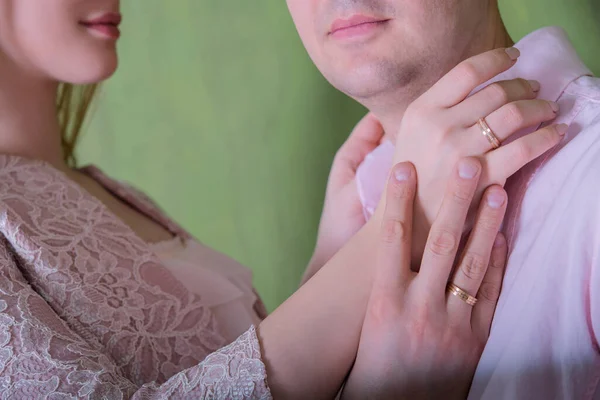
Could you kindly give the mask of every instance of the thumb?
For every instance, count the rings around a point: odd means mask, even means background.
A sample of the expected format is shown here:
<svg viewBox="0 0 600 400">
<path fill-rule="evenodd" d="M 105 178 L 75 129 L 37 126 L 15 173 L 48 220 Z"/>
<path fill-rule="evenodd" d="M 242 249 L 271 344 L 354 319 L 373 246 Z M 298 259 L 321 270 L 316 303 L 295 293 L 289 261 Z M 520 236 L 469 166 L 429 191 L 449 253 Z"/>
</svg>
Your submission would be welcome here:
<svg viewBox="0 0 600 400">
<path fill-rule="evenodd" d="M 370 112 L 358 123 L 346 141 L 341 147 L 336 156 L 336 164 L 341 164 L 339 167 L 354 173 L 360 164 L 364 161 L 365 157 L 377 147 L 378 147 L 384 134 L 384 130 L 378 119 Z"/>
</svg>

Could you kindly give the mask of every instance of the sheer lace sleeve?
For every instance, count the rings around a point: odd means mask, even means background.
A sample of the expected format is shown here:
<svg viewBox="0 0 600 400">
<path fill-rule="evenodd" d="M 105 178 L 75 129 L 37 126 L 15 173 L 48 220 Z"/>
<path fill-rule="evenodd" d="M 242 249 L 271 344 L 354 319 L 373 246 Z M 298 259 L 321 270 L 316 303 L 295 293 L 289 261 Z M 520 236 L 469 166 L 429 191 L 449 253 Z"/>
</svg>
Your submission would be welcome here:
<svg viewBox="0 0 600 400">
<path fill-rule="evenodd" d="M 4 244 L 0 244 L 0 399 L 49 399 L 58 400 L 79 398 L 96 399 L 271 399 L 267 385 L 265 367 L 260 358 L 260 350 L 254 327 L 231 344 L 209 355 L 199 364 L 174 375 L 163 384 L 149 384 L 139 387 L 126 378 L 111 356 L 106 355 L 73 331 L 29 284 L 19 269 L 10 252 Z"/>
</svg>

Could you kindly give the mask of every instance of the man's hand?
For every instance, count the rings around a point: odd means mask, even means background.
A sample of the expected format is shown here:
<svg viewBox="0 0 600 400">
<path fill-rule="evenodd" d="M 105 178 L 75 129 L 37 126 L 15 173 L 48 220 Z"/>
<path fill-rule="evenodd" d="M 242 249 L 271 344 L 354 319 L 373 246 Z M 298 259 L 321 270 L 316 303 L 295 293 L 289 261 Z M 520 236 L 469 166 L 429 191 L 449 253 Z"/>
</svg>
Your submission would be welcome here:
<svg viewBox="0 0 600 400">
<path fill-rule="evenodd" d="M 324 208 L 320 223 L 317 244 L 310 263 L 304 275 L 303 283 L 307 281 L 366 223 L 358 193 L 356 182 L 356 171 L 367 155 L 379 145 L 384 133 L 382 126 L 372 114 L 367 114 L 357 125 L 349 137 L 336 154 L 329 177 Z"/>
</svg>

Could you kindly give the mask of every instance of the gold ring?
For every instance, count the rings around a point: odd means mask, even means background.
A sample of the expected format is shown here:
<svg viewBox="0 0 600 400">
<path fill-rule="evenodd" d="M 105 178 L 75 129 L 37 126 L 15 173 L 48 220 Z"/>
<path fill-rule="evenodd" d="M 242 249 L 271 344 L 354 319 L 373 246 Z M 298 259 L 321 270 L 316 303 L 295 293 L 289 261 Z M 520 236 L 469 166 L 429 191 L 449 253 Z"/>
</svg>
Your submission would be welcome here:
<svg viewBox="0 0 600 400">
<path fill-rule="evenodd" d="M 478 299 L 470 295 L 465 291 L 452 283 L 448 283 L 447 288 L 447 292 L 457 297 L 465 302 L 469 305 L 471 306 L 475 306 L 478 301 Z"/>
<path fill-rule="evenodd" d="M 500 148 L 501 144 L 499 140 L 486 122 L 484 118 L 480 118 L 478 121 L 478 124 L 483 134 L 494 149 Z"/>
</svg>

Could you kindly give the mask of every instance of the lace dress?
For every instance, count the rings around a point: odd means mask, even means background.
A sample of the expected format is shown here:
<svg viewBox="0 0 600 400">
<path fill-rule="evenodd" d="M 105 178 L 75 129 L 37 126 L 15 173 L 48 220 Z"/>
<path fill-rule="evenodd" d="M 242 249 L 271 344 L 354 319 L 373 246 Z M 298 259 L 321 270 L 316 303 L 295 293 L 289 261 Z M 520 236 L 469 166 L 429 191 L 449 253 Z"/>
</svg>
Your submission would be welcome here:
<svg viewBox="0 0 600 400">
<path fill-rule="evenodd" d="M 255 323 L 265 316 L 264 307 L 253 291 L 246 290 L 238 274 L 220 275 L 220 284 L 240 290 L 236 297 L 203 295 L 200 285 L 193 291 L 170 266 L 166 266 L 159 251 L 147 244 L 97 200 L 48 164 L 11 156 L 0 156 L 0 397 L 4 399 L 244 399 L 271 399 L 255 329 L 251 327 L 232 343 L 226 344 L 243 327 L 234 324 L 219 328 L 219 319 L 243 311 L 248 319 L 240 324 Z M 196 243 L 186 232 L 161 213 L 147 198 L 129 187 L 110 180 L 92 167 L 86 171 L 121 199 L 167 228 L 185 244 Z M 205 277 L 219 278 L 215 264 L 201 271 Z M 237 311 L 220 311 L 220 306 L 237 303 Z"/>
</svg>

